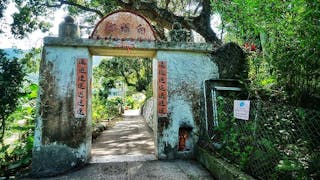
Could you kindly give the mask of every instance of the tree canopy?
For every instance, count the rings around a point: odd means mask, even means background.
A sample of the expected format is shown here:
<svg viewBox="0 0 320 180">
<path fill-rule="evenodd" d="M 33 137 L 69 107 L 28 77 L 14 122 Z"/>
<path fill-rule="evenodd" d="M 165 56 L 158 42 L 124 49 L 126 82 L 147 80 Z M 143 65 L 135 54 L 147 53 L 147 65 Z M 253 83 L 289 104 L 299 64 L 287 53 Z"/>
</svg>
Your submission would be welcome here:
<svg viewBox="0 0 320 180">
<path fill-rule="evenodd" d="M 104 89 L 109 89 L 116 86 L 114 83 L 118 80 L 125 82 L 127 86 L 131 86 L 135 88 L 139 92 L 147 90 L 147 86 L 151 83 L 152 79 L 152 61 L 147 58 L 133 58 L 115 57 L 110 59 L 103 59 L 99 66 L 95 68 L 94 75 L 95 80 L 101 83 L 104 87 Z"/>
<path fill-rule="evenodd" d="M 13 16 L 14 21 L 11 25 L 11 31 L 16 37 L 21 38 L 25 36 L 36 29 L 40 29 L 44 31 L 48 31 L 49 24 L 41 17 L 48 16 L 54 10 L 62 7 L 67 8 L 71 15 L 77 15 L 83 17 L 84 21 L 88 23 L 88 26 L 92 28 L 94 22 L 111 12 L 120 9 L 126 9 L 134 11 L 143 15 L 151 20 L 159 37 L 164 38 L 164 28 L 170 29 L 175 21 L 181 23 L 184 28 L 193 30 L 197 32 L 205 38 L 207 42 L 221 43 L 212 29 L 210 25 L 210 19 L 211 13 L 210 0 L 190 0 L 186 1 L 178 0 L 127 0 L 92 0 L 88 1 L 82 0 L 47 0 L 43 1 L 33 0 L 13 0 L 19 10 Z M 1 17 L 5 8 L 8 1 L 3 1 L 0 5 L 0 17 Z"/>
<path fill-rule="evenodd" d="M 293 104 L 307 106 L 311 105 L 315 107 L 320 98 L 320 63 L 319 59 L 320 55 L 320 37 L 318 33 L 320 30 L 320 3 L 310 0 L 276 1 L 237 0 L 229 1 L 214 0 L 213 10 L 220 13 L 223 21 L 223 27 L 228 33 L 229 38 L 245 46 L 250 52 L 249 59 L 251 59 L 251 69 L 256 70 L 251 75 L 252 80 L 259 81 L 265 85 L 271 86 L 281 91 L 285 91 L 290 100 Z"/>
</svg>

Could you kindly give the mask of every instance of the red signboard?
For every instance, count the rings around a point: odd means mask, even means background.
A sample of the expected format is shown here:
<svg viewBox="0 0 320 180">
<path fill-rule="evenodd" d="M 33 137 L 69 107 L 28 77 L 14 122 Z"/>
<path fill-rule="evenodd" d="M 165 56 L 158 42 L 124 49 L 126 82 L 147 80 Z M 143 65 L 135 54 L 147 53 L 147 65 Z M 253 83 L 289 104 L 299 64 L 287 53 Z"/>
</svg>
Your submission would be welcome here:
<svg viewBox="0 0 320 180">
<path fill-rule="evenodd" d="M 168 112 L 168 106 L 167 108 L 168 103 L 168 99 L 167 84 L 167 62 L 165 61 L 159 61 L 158 64 L 158 94 L 157 98 L 158 102 L 158 116 L 161 117 L 166 117 Z"/>
<path fill-rule="evenodd" d="M 87 113 L 87 106 L 88 82 L 88 63 L 87 65 L 88 61 L 86 58 L 78 58 L 76 63 L 76 96 L 75 113 L 75 117 L 77 118 L 81 118 L 86 117 Z"/>
</svg>

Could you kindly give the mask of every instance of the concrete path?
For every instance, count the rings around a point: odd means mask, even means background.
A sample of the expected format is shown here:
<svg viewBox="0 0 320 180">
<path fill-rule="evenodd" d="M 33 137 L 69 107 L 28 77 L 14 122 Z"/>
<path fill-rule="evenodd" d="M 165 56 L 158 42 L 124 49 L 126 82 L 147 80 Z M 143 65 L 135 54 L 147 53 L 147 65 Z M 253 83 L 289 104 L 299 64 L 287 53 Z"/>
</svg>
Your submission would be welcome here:
<svg viewBox="0 0 320 180">
<path fill-rule="evenodd" d="M 96 139 L 92 142 L 92 148 L 91 152 L 92 158 L 91 162 L 94 163 L 112 162 L 114 161 L 118 162 L 122 160 L 123 162 L 130 161 L 130 159 L 134 161 L 141 160 L 154 160 L 155 158 L 154 151 L 155 153 L 155 148 L 153 134 L 152 130 L 147 126 L 143 118 L 138 111 L 131 110 L 125 112 L 123 120 L 116 123 L 116 124 L 112 129 L 106 130 Z"/>
<path fill-rule="evenodd" d="M 155 161 L 133 162 L 113 162 L 107 163 L 91 164 L 83 168 L 64 175 L 48 179 L 57 180 L 95 180 L 160 180 L 201 180 L 209 180 L 213 179 L 211 176 L 201 165 L 194 161 L 188 160 L 176 160 L 172 161 Z"/>
</svg>

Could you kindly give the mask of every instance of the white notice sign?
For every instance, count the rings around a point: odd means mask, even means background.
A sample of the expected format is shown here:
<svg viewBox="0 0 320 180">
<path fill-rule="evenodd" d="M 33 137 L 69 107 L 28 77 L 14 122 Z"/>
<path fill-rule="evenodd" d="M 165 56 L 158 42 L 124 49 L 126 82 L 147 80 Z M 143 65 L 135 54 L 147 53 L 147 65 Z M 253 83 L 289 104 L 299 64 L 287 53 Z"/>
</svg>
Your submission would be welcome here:
<svg viewBox="0 0 320 180">
<path fill-rule="evenodd" d="M 250 103 L 250 101 L 248 100 L 234 100 L 234 117 L 238 119 L 247 120 L 249 119 Z"/>
</svg>

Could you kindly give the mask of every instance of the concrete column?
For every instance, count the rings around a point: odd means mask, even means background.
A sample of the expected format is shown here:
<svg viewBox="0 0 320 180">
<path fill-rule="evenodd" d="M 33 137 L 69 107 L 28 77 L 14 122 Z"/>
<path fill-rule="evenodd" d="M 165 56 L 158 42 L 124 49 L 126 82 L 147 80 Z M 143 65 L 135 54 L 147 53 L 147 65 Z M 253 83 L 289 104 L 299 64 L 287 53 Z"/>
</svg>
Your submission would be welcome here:
<svg viewBox="0 0 320 180">
<path fill-rule="evenodd" d="M 191 158 L 193 155 L 193 150 L 194 144 L 198 142 L 199 137 L 198 137 L 201 121 L 203 114 L 201 114 L 201 100 L 203 92 L 202 91 L 204 80 L 218 78 L 218 69 L 215 63 L 210 58 L 210 57 L 203 53 L 179 51 L 164 51 L 158 50 L 156 58 L 160 61 L 167 61 L 167 81 L 168 103 L 167 105 L 168 109 L 168 113 L 167 117 L 157 117 L 158 122 L 157 125 L 157 151 L 159 159 Z M 190 129 L 189 140 L 190 149 L 187 151 L 178 151 L 179 139 L 179 128 L 185 128 Z"/>
<path fill-rule="evenodd" d="M 46 46 L 45 46 L 43 49 L 42 59 L 40 67 L 39 93 L 35 134 L 32 165 L 34 176 L 50 176 L 62 173 L 74 167 L 79 166 L 87 162 L 90 158 L 91 144 L 91 90 L 92 68 L 92 60 L 88 49 L 84 47 Z M 79 82 L 83 82 L 81 89 L 83 98 L 79 103 Z M 77 108 L 85 106 L 80 114 Z M 70 35 L 69 39 L 75 36 Z M 81 73 L 79 67 L 81 67 Z"/>
</svg>

